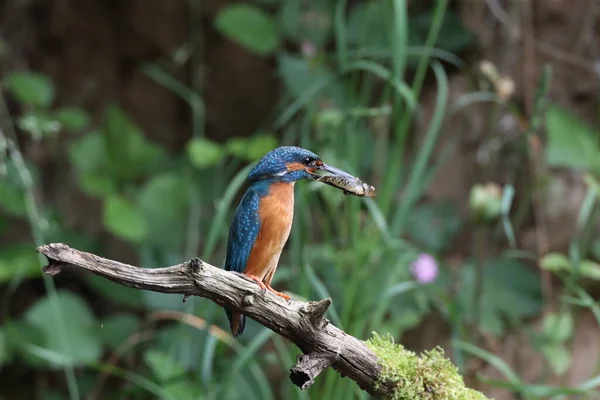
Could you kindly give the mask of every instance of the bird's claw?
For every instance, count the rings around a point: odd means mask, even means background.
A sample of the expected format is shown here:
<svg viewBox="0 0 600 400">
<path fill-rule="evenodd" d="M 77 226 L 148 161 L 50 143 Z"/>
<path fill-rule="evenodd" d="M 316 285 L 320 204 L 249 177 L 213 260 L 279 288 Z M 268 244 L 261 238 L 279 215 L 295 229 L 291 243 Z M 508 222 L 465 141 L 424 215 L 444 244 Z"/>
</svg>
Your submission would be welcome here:
<svg viewBox="0 0 600 400">
<path fill-rule="evenodd" d="M 266 288 L 270 291 L 274 293 L 276 295 L 283 298 L 289 302 L 291 302 L 291 297 L 288 295 L 284 293 L 278 291 L 274 289 L 268 285 L 266 285 Z"/>
<path fill-rule="evenodd" d="M 257 283 L 262 290 L 267 290 L 267 286 L 265 285 L 261 279 L 253 275 L 245 275 L 249 278 Z"/>
<path fill-rule="evenodd" d="M 292 301 L 290 296 L 284 293 L 278 291 L 274 289 L 270 286 L 265 284 L 261 279 L 254 275 L 247 274 L 245 276 L 257 283 L 263 291 L 269 290 L 270 291 L 276 295 L 283 298 L 288 301 L 289 304 Z"/>
</svg>

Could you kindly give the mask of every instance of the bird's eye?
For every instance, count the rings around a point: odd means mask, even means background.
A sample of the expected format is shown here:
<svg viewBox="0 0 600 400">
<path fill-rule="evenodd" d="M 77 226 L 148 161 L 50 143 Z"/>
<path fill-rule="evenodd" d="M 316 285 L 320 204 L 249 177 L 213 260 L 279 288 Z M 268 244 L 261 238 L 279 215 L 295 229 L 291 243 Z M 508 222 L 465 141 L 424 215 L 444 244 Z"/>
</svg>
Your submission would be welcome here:
<svg viewBox="0 0 600 400">
<path fill-rule="evenodd" d="M 309 164 L 314 160 L 311 157 L 307 157 L 304 159 L 304 163 L 307 165 Z"/>
</svg>

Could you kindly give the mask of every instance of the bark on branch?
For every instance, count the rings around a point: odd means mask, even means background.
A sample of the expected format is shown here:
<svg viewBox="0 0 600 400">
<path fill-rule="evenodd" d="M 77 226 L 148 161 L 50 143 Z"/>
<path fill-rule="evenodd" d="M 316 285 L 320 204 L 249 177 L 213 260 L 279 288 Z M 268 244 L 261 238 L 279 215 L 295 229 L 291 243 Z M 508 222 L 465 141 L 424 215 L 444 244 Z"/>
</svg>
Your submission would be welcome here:
<svg viewBox="0 0 600 400">
<path fill-rule="evenodd" d="M 211 300 L 218 304 L 240 312 L 295 343 L 304 354 L 299 356 L 296 365 L 292 367 L 290 377 L 293 383 L 302 389 L 310 387 L 318 375 L 329 366 L 353 380 L 364 390 L 374 395 L 385 396 L 393 391 L 393 385 L 377 384 L 381 369 L 376 356 L 363 342 L 339 329 L 323 318 L 331 303 L 330 299 L 313 302 L 286 301 L 268 291 L 263 291 L 254 282 L 240 274 L 228 272 L 197 259 L 169 267 L 154 269 L 141 268 L 117 262 L 71 248 L 65 244 L 56 243 L 41 246 L 36 250 L 47 257 L 49 264 L 43 269 L 46 274 L 57 275 L 64 265 L 68 264 L 82 268 L 120 284 L 134 288 L 166 293 L 177 293 L 186 296 L 200 296 Z"/>
</svg>

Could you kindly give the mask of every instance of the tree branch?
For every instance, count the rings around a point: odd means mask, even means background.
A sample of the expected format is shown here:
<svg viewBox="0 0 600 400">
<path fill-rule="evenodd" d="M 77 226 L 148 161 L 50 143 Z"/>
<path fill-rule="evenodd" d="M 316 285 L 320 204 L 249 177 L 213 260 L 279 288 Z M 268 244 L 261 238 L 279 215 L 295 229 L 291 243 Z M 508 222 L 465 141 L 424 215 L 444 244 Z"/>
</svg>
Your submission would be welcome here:
<svg viewBox="0 0 600 400">
<path fill-rule="evenodd" d="M 170 267 L 154 269 L 141 268 L 117 262 L 71 248 L 64 244 L 54 243 L 38 247 L 37 251 L 47 257 L 49 264 L 42 269 L 45 273 L 55 275 L 61 272 L 63 266 L 68 264 L 79 267 L 120 284 L 139 289 L 165 293 L 177 293 L 187 296 L 200 296 L 211 300 L 220 305 L 240 312 L 295 343 L 304 354 L 299 356 L 296 365 L 292 367 L 290 377 L 293 383 L 304 390 L 311 386 L 317 376 L 329 366 L 358 383 L 361 388 L 374 395 L 384 396 L 394 391 L 394 384 L 379 384 L 378 379 L 381 369 L 376 355 L 361 341 L 347 334 L 323 318 L 331 303 L 330 299 L 307 303 L 296 301 L 288 302 L 268 291 L 261 290 L 258 285 L 243 275 L 226 271 L 196 259 Z"/>
<path fill-rule="evenodd" d="M 296 365 L 291 368 L 290 378 L 293 383 L 303 390 L 309 388 L 319 374 L 330 366 L 341 374 L 353 380 L 364 390 L 374 395 L 391 399 L 480 400 L 486 399 L 485 395 L 465 387 L 461 376 L 441 350 L 432 350 L 419 356 L 392 342 L 391 337 L 375 336 L 366 343 L 345 333 L 323 317 L 331 303 L 330 299 L 306 302 L 294 301 L 288 302 L 268 291 L 262 289 L 253 281 L 241 274 L 226 271 L 206 263 L 196 258 L 182 264 L 164 268 L 149 269 L 132 266 L 73 249 L 64 244 L 55 243 L 41 246 L 36 250 L 48 258 L 49 264 L 42 269 L 45 273 L 53 275 L 60 273 L 64 265 L 70 264 L 84 269 L 123 285 L 135 288 L 157 292 L 182 294 L 185 299 L 191 295 L 207 298 L 222 306 L 241 312 L 296 344 L 304 354 L 298 356 Z"/>
</svg>

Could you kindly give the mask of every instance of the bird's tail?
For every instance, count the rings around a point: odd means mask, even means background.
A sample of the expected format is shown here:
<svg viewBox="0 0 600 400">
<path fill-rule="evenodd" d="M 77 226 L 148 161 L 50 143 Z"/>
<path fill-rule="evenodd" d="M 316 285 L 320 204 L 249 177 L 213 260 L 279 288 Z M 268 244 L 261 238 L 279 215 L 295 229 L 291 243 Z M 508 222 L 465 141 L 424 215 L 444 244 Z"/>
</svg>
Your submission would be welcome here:
<svg viewBox="0 0 600 400">
<path fill-rule="evenodd" d="M 234 337 L 238 336 L 243 333 L 245 326 L 246 317 L 242 314 L 238 313 L 235 313 L 228 309 L 225 309 L 230 325 L 231 332 Z"/>
</svg>

